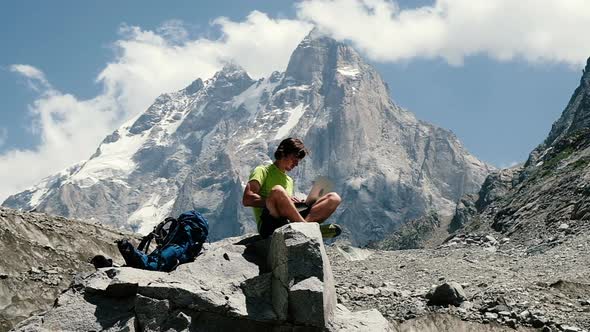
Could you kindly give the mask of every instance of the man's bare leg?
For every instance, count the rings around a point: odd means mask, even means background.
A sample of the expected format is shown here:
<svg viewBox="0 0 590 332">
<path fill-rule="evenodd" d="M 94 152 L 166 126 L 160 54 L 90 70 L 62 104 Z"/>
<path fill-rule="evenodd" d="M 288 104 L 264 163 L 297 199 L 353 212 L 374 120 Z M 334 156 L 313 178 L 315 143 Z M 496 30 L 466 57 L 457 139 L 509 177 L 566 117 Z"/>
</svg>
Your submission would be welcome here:
<svg viewBox="0 0 590 332">
<path fill-rule="evenodd" d="M 276 218 L 282 217 L 287 219 L 292 222 L 305 222 L 306 220 L 300 215 L 286 190 L 282 186 L 278 185 L 272 188 L 269 196 L 266 201 L 266 205 L 271 215 Z"/>
<path fill-rule="evenodd" d="M 336 193 L 332 192 L 323 196 L 315 202 L 311 209 L 309 215 L 304 219 L 308 222 L 316 222 L 321 223 L 330 217 L 339 205 L 341 201 L 340 196 Z"/>
</svg>

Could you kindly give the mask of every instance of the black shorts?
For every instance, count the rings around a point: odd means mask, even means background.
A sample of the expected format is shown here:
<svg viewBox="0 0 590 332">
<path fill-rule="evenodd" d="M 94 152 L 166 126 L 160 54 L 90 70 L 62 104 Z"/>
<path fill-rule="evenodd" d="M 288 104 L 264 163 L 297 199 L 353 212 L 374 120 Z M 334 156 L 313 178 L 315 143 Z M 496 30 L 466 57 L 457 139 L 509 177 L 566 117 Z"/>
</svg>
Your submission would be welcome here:
<svg viewBox="0 0 590 332">
<path fill-rule="evenodd" d="M 261 218 L 261 223 L 259 232 L 262 238 L 266 238 L 270 236 L 276 229 L 281 227 L 289 223 L 289 220 L 286 218 L 276 218 L 271 215 L 269 210 L 265 207 L 262 211 Z M 312 208 L 304 203 L 295 203 L 296 207 L 303 218 L 305 218 L 309 213 Z"/>
</svg>

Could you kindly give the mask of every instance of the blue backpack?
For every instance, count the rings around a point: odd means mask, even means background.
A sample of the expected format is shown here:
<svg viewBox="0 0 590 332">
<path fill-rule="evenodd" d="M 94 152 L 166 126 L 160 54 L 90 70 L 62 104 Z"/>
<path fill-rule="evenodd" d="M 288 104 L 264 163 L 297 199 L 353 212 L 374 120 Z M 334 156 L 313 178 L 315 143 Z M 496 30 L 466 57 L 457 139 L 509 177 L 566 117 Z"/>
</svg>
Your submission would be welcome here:
<svg viewBox="0 0 590 332">
<path fill-rule="evenodd" d="M 143 237 L 137 249 L 127 240 L 122 240 L 117 242 L 120 251 L 128 266 L 142 269 L 168 272 L 173 270 L 180 264 L 193 261 L 199 254 L 208 237 L 209 227 L 207 219 L 197 211 L 192 210 L 182 213 L 177 219 L 169 217 L 155 227 L 153 231 L 147 235 Z M 155 239 L 156 247 L 152 252 L 148 254 L 150 243 Z"/>
</svg>

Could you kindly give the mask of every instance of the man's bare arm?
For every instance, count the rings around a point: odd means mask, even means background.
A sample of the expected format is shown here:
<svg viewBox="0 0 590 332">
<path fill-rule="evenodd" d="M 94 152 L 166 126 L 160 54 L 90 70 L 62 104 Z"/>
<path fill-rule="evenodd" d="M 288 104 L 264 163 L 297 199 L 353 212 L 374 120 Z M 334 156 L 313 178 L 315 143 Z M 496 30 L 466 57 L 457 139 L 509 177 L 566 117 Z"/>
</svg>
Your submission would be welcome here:
<svg viewBox="0 0 590 332">
<path fill-rule="evenodd" d="M 252 180 L 247 183 L 244 191 L 243 198 L 242 202 L 244 206 L 255 207 L 266 207 L 266 199 L 259 195 L 261 187 L 259 182 L 255 180 Z"/>
</svg>

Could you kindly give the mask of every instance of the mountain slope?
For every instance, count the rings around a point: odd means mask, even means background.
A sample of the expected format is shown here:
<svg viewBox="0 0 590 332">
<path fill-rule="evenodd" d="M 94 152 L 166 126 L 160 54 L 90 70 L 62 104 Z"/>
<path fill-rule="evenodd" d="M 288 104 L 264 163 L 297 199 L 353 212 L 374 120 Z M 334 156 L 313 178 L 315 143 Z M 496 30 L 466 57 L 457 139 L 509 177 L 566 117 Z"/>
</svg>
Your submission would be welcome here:
<svg viewBox="0 0 590 332">
<path fill-rule="evenodd" d="M 96 219 L 105 223 L 146 232 L 165 216 L 194 208 L 203 212 L 210 219 L 212 240 L 255 230 L 251 210 L 241 207 L 241 195 L 251 169 L 259 164 L 271 162 L 271 157 L 280 140 L 290 136 L 302 138 L 312 153 L 293 173 L 298 193 L 306 192 L 317 175 L 331 176 L 343 201 L 333 220 L 344 226 L 345 234 L 355 243 L 363 244 L 380 238 L 408 220 L 418 218 L 431 208 L 451 216 L 456 202 L 463 194 L 476 192 L 491 168 L 467 152 L 452 133 L 418 120 L 409 112 L 394 104 L 389 95 L 387 86 L 376 71 L 349 46 L 312 31 L 295 50 L 284 73 L 275 72 L 270 77 L 254 81 L 238 65 L 229 65 L 205 82 L 198 80 L 179 92 L 163 95 L 143 114 L 124 125 L 105 139 L 93 156 L 70 175 L 62 179 L 39 195 L 37 187 L 10 197 L 3 205 L 26 209 L 32 208 L 54 214 Z M 32 196 L 43 198 L 33 202 Z"/>
<path fill-rule="evenodd" d="M 590 88 L 590 58 L 580 83 L 561 116 L 554 124 L 546 140 L 532 151 L 526 163 L 522 166 L 492 174 L 485 182 L 479 194 L 474 197 L 476 210 L 460 218 L 469 220 L 466 224 L 467 231 L 490 227 L 511 237 L 514 244 L 526 245 L 533 252 L 546 249 L 567 241 L 576 234 L 587 234 L 590 230 L 587 222 L 590 218 L 590 167 Z"/>
</svg>

